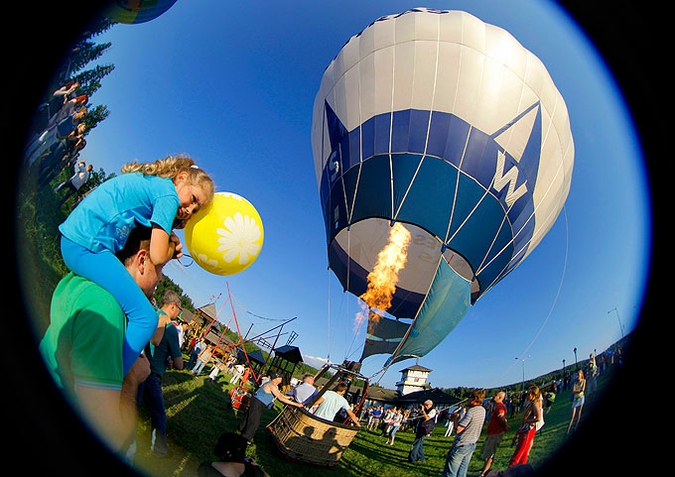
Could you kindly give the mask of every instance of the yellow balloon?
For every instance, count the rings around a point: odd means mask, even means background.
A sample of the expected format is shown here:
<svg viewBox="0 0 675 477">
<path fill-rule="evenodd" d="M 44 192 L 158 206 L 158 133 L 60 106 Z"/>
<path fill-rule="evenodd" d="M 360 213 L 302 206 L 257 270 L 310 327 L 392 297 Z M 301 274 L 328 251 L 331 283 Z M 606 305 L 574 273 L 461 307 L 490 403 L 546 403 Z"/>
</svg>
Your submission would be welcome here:
<svg viewBox="0 0 675 477">
<path fill-rule="evenodd" d="M 218 192 L 209 206 L 202 209 L 189 219 L 184 230 L 185 245 L 194 261 L 205 270 L 218 275 L 233 275 L 246 269 L 256 260 L 261 251 L 264 238 L 264 231 L 261 217 L 253 205 L 243 197 L 233 193 L 225 192 Z"/>
</svg>

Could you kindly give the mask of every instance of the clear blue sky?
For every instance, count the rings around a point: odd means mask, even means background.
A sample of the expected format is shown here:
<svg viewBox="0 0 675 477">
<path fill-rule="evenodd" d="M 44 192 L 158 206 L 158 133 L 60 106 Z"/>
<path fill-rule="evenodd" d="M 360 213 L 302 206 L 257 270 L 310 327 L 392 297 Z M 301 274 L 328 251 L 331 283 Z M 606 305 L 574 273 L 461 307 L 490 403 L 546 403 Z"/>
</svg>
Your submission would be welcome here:
<svg viewBox="0 0 675 477">
<path fill-rule="evenodd" d="M 164 270 L 200 307 L 222 293 L 216 304 L 222 322 L 228 323 L 232 315 L 229 302 L 223 307 L 229 283 L 241 329 L 260 333 L 281 323 L 255 318 L 260 316 L 278 320 L 298 317 L 284 329 L 299 333 L 296 342 L 306 360 L 329 357 L 334 362 L 359 359 L 365 329 L 354 331 L 357 298 L 344 293 L 327 266 L 326 243 L 310 144 L 312 106 L 324 69 L 347 40 L 382 15 L 401 12 L 423 4 L 398 0 L 324 2 L 313 0 L 288 0 L 284 2 L 178 1 L 166 14 L 146 24 L 117 26 L 96 40 L 113 42 L 100 61 L 117 67 L 90 101 L 109 107 L 112 115 L 91 132 L 81 158 L 107 172 L 119 172 L 120 165 L 131 160 L 150 161 L 174 153 L 188 152 L 215 180 L 218 190 L 236 192 L 251 201 L 262 216 L 266 238 L 260 258 L 244 272 L 230 277 L 213 276 L 193 265 L 185 269 L 173 263 Z M 568 106 L 576 150 L 572 185 L 565 209 L 545 239 L 525 262 L 476 303 L 456 329 L 419 363 L 433 370 L 429 379 L 434 386 L 499 386 L 534 377 L 574 362 L 574 347 L 581 361 L 596 349 L 599 353 L 621 336 L 620 325 L 627 334 L 636 324 L 647 272 L 649 208 L 643 160 L 630 117 L 614 80 L 583 33 L 556 5 L 545 1 L 499 0 L 491 1 L 427 1 L 423 7 L 466 10 L 486 22 L 503 27 L 544 62 Z M 410 359 L 393 365 L 379 383 L 391 387 L 400 377 L 398 371 L 416 362 Z M 369 376 L 380 370 L 386 356 L 367 357 L 362 372 Z"/>
</svg>

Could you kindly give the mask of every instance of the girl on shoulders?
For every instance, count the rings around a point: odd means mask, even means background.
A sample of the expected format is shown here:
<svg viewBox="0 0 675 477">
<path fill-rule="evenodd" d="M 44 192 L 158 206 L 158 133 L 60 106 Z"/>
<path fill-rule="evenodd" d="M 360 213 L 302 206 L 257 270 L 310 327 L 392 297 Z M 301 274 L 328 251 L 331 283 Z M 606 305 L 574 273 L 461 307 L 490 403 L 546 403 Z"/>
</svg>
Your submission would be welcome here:
<svg viewBox="0 0 675 477">
<path fill-rule="evenodd" d="M 131 230 L 139 225 L 152 228 L 148 267 L 158 267 L 182 255 L 182 244 L 172 229 L 184 227 L 185 222 L 198 210 L 211 202 L 214 195 L 213 180 L 187 156 L 169 156 L 151 163 L 132 162 L 121 167 L 122 174 L 103 182 L 82 200 L 59 227 L 61 234 L 61 251 L 65 263 L 71 271 L 93 281 L 113 295 L 129 320 L 123 348 L 124 374 L 128 371 L 151 338 L 157 327 L 158 316 L 154 307 L 115 255 L 124 245 Z"/>
</svg>

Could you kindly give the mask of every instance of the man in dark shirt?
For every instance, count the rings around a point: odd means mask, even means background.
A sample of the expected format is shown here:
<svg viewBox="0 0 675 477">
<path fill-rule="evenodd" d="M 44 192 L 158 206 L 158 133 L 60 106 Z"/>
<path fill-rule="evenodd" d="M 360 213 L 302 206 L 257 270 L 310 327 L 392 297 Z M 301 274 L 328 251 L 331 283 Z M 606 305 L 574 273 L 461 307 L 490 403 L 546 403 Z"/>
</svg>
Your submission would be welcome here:
<svg viewBox="0 0 675 477">
<path fill-rule="evenodd" d="M 167 456 L 168 450 L 166 432 L 167 420 L 162 391 L 161 382 L 162 377 L 171 359 L 174 369 L 183 370 L 183 358 L 179 343 L 178 330 L 175 322 L 182 310 L 180 298 L 176 291 L 168 290 L 162 295 L 159 321 L 165 323 L 163 336 L 158 346 L 148 345 L 145 350 L 150 362 L 151 374 L 139 389 L 138 398 L 138 404 L 144 403 L 149 411 L 151 419 L 152 437 L 151 449 L 154 455 L 159 458 Z"/>
</svg>

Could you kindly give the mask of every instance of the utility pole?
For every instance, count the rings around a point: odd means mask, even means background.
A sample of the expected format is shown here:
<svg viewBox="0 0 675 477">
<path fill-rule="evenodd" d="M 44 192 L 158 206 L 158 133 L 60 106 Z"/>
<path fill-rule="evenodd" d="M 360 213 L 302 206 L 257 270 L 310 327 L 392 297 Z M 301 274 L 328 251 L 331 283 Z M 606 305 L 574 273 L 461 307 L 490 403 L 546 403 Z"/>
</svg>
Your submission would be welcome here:
<svg viewBox="0 0 675 477">
<path fill-rule="evenodd" d="M 531 356 L 528 355 L 527 358 L 520 358 L 517 357 L 514 359 L 519 360 L 520 360 L 522 364 L 522 377 L 521 392 L 524 392 L 525 369 L 525 363 L 526 359 L 529 359 Z"/>
<path fill-rule="evenodd" d="M 573 350 L 575 357 L 575 371 L 578 371 L 577 353 L 577 348 L 575 347 Z"/>
<path fill-rule="evenodd" d="M 618 320 L 621 334 L 621 338 L 625 337 L 624 336 L 624 331 L 623 327 L 617 308 L 615 307 L 607 312 L 607 314 L 609 314 L 613 311 L 615 312 Z"/>
</svg>

